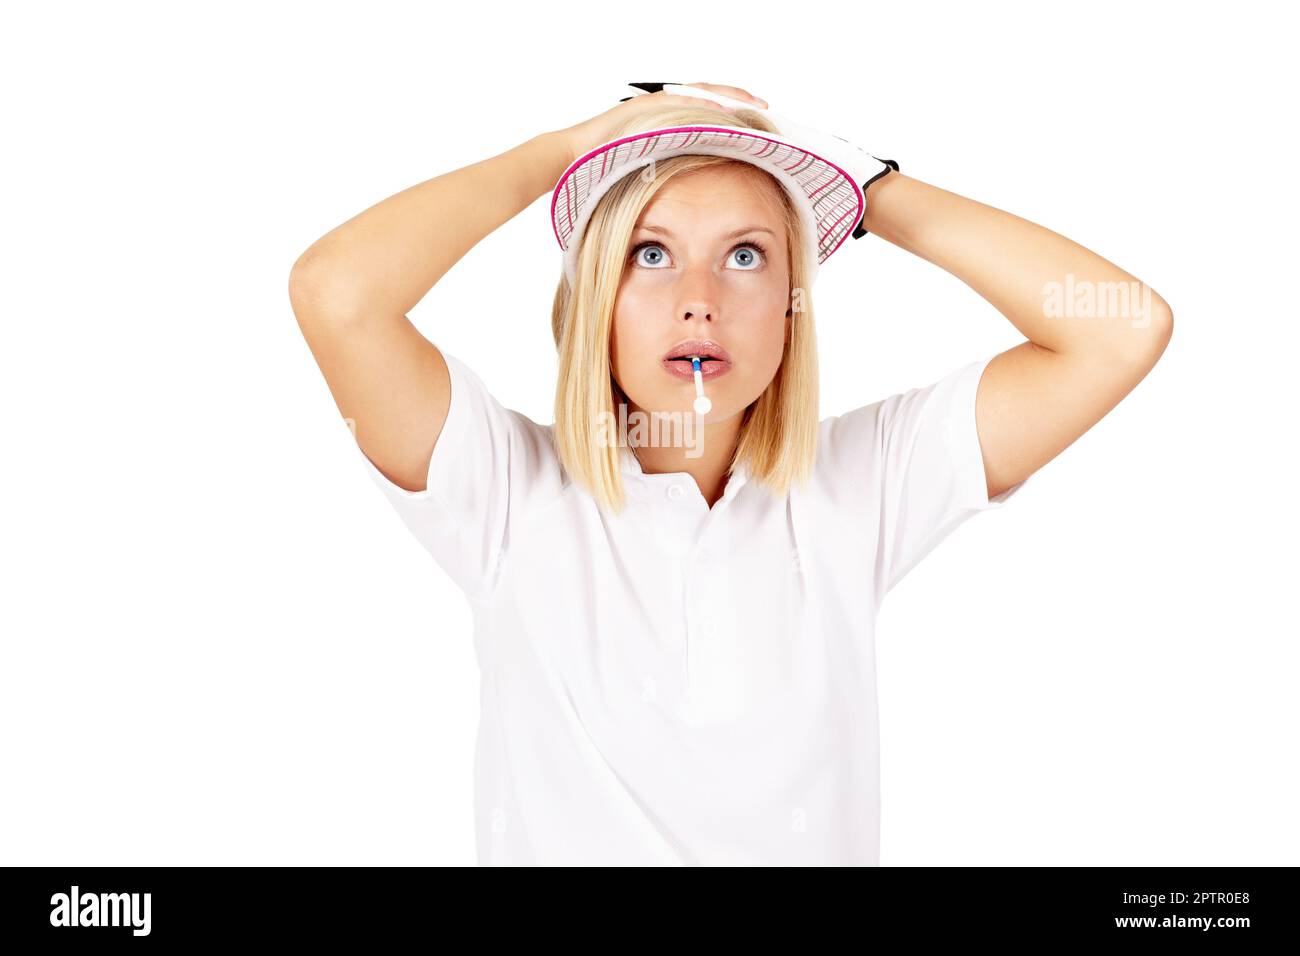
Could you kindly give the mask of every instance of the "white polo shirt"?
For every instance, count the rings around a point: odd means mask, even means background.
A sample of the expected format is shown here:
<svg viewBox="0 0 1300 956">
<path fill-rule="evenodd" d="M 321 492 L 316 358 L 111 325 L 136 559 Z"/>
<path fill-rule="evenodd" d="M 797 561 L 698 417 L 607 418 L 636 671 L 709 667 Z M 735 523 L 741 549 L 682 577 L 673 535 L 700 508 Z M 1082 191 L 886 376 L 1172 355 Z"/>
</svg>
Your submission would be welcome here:
<svg viewBox="0 0 1300 956">
<path fill-rule="evenodd" d="M 967 364 L 939 381 L 822 421 L 813 479 L 779 500 L 737 471 L 712 510 L 687 473 L 646 475 L 630 451 L 622 451 L 627 507 L 617 518 L 602 515 L 591 496 L 564 476 L 547 426 L 498 404 L 473 370 L 444 351 L 451 378 L 450 410 L 430 463 L 426 491 L 411 493 L 390 482 L 363 453 L 362 461 L 411 531 L 471 602 L 481 680 L 481 711 L 474 770 L 478 859 L 481 865 L 879 865 L 879 761 L 874 625 L 882 597 L 966 518 L 1005 503 L 1025 482 L 989 501 L 975 418 L 976 389 L 988 358 Z"/>
</svg>

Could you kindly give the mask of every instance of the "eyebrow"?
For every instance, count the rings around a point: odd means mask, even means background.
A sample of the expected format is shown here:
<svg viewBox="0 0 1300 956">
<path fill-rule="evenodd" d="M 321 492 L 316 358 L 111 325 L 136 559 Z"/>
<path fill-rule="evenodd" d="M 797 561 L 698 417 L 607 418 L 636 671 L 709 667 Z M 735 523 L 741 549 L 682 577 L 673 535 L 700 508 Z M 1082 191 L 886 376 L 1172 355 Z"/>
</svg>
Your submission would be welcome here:
<svg viewBox="0 0 1300 956">
<path fill-rule="evenodd" d="M 776 233 L 772 229 L 761 226 L 747 226 L 727 232 L 720 238 L 729 239 L 753 232 L 765 232 L 775 237 Z M 637 227 L 637 231 L 645 231 L 658 233 L 673 238 L 673 232 L 665 227 L 654 224 L 645 224 Z"/>
</svg>

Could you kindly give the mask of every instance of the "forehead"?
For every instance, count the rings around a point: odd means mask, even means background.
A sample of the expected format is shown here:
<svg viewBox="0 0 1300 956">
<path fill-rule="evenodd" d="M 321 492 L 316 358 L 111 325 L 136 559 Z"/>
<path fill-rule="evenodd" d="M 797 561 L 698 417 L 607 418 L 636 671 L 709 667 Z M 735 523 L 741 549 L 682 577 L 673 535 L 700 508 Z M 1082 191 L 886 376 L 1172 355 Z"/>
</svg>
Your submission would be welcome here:
<svg viewBox="0 0 1300 956">
<path fill-rule="evenodd" d="M 665 183 L 646 206 L 638 220 L 638 226 L 657 225 L 673 229 L 675 224 L 698 228 L 713 223 L 720 228 L 741 222 L 766 226 L 781 235 L 783 221 L 780 187 L 768 174 L 748 164 L 739 163 L 698 169 L 675 175 Z"/>
</svg>

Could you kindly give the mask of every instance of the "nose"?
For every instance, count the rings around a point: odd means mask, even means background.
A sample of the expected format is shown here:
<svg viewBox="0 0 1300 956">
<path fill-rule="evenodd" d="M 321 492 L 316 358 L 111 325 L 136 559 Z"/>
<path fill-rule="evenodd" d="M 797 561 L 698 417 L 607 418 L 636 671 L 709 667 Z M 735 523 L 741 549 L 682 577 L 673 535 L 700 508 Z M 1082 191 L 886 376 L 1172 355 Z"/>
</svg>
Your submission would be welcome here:
<svg viewBox="0 0 1300 956">
<path fill-rule="evenodd" d="M 714 285 L 714 276 L 709 268 L 701 268 L 686 271 L 681 281 L 678 316 L 687 322 L 698 320 L 709 322 L 713 321 L 719 316 L 719 306 Z"/>
</svg>

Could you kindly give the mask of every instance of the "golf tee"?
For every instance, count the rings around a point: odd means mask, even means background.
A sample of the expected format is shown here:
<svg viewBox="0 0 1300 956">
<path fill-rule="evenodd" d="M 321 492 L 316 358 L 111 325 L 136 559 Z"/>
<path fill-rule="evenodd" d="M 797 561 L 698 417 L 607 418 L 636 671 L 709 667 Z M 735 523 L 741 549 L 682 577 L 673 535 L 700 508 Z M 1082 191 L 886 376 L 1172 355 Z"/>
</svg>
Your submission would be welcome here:
<svg viewBox="0 0 1300 956">
<path fill-rule="evenodd" d="M 697 356 L 691 356 L 696 395 L 693 405 L 695 412 L 702 415 L 708 413 L 711 409 L 711 401 L 704 393 L 701 366 L 701 359 Z"/>
</svg>

